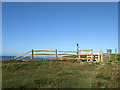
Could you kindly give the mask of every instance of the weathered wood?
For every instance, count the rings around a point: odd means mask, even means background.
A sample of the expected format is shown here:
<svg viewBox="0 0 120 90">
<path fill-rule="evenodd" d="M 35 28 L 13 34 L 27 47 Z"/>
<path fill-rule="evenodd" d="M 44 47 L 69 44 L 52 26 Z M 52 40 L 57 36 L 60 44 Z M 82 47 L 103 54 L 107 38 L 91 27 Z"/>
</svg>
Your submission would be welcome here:
<svg viewBox="0 0 120 90">
<path fill-rule="evenodd" d="M 19 57 L 23 56 L 31 52 L 30 50 L 29 52 L 27 52 L 23 54 L 16 57 L 13 58 L 15 59 Z"/>
<path fill-rule="evenodd" d="M 103 53 L 106 54 L 110 54 L 108 53 Z"/>
<path fill-rule="evenodd" d="M 101 62 L 103 62 L 103 50 L 101 48 Z"/>
<path fill-rule="evenodd" d="M 26 57 L 31 56 L 31 55 L 32 54 L 28 55 L 22 57 L 18 59 L 15 60 L 20 60 Z"/>
<path fill-rule="evenodd" d="M 110 61 L 110 52 L 109 54 L 109 63 Z"/>
<path fill-rule="evenodd" d="M 99 56 L 94 56 L 97 58 Z M 91 59 L 91 56 L 87 56 L 90 57 Z"/>
<path fill-rule="evenodd" d="M 57 49 L 55 49 L 55 55 L 57 61 Z"/>
<path fill-rule="evenodd" d="M 80 60 L 81 59 L 80 54 L 81 56 L 81 51 L 78 51 L 78 59 Z"/>
<path fill-rule="evenodd" d="M 79 54 L 82 55 L 92 55 L 90 54 Z"/>
<path fill-rule="evenodd" d="M 33 60 L 34 59 L 34 55 L 33 50 L 32 48 L 32 52 L 31 59 Z"/>
<path fill-rule="evenodd" d="M 55 52 L 55 50 L 34 50 L 34 52 Z"/>
<path fill-rule="evenodd" d="M 98 62 L 100 62 L 100 50 L 98 50 Z"/>
<path fill-rule="evenodd" d="M 80 51 L 86 51 L 86 52 L 91 50 L 89 49 L 85 50 L 77 50 Z"/>
<path fill-rule="evenodd" d="M 59 60 L 76 60 L 78 58 L 73 58 L 63 57 L 59 57 Z"/>
<path fill-rule="evenodd" d="M 88 61 L 88 49 L 87 51 L 87 63 Z"/>
<path fill-rule="evenodd" d="M 95 52 L 99 52 L 97 51 L 92 51 Z"/>
<path fill-rule="evenodd" d="M 48 58 L 53 59 L 51 58 L 55 59 L 57 57 L 33 57 L 36 58 Z"/>
<path fill-rule="evenodd" d="M 38 54 L 32 54 L 35 55 L 56 55 L 54 54 L 48 54 L 44 53 L 40 53 Z"/>
<path fill-rule="evenodd" d="M 56 54 L 59 55 L 77 55 L 75 54 L 68 54 L 65 53 L 61 54 Z"/>
<path fill-rule="evenodd" d="M 93 49 L 91 49 L 91 61 L 93 61 Z"/>
<path fill-rule="evenodd" d="M 78 51 L 56 51 L 59 52 L 65 52 L 76 53 Z"/>
<path fill-rule="evenodd" d="M 77 60 L 78 62 L 80 59 L 80 52 L 78 48 L 80 48 L 77 42 L 77 57 L 78 55 Z"/>
</svg>

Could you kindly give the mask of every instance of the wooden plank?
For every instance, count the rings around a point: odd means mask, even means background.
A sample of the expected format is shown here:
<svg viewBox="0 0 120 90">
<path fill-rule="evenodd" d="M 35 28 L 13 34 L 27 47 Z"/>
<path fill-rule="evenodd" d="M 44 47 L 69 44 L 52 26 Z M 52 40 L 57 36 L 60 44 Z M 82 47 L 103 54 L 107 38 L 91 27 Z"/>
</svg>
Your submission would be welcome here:
<svg viewBox="0 0 120 90">
<path fill-rule="evenodd" d="M 59 52 L 65 52 L 76 53 L 78 51 L 56 51 Z"/>
<path fill-rule="evenodd" d="M 110 61 L 110 52 L 109 54 L 109 63 Z"/>
<path fill-rule="evenodd" d="M 103 53 L 106 54 L 110 54 L 108 53 Z"/>
<path fill-rule="evenodd" d="M 62 53 L 64 54 L 56 54 L 59 55 L 77 55 L 75 54 L 66 54 Z"/>
<path fill-rule="evenodd" d="M 42 53 L 38 54 L 32 54 L 35 55 L 54 55 L 56 54 L 51 54 Z"/>
<path fill-rule="evenodd" d="M 88 61 L 88 49 L 87 51 L 87 63 Z"/>
<path fill-rule="evenodd" d="M 97 51 L 92 51 L 95 52 L 99 52 Z"/>
<path fill-rule="evenodd" d="M 55 55 L 57 61 L 57 49 L 55 49 Z"/>
<path fill-rule="evenodd" d="M 103 62 L 103 50 L 101 48 L 101 62 Z"/>
<path fill-rule="evenodd" d="M 34 52 L 55 52 L 55 50 L 34 50 Z"/>
<path fill-rule="evenodd" d="M 57 57 L 33 57 L 36 58 L 48 58 L 53 59 L 51 58 L 55 59 Z"/>
<path fill-rule="evenodd" d="M 78 51 L 78 58 L 80 61 L 81 56 L 80 58 L 80 51 Z"/>
<path fill-rule="evenodd" d="M 92 55 L 90 54 L 79 54 L 82 55 Z"/>
<path fill-rule="evenodd" d="M 29 52 L 27 52 L 21 55 L 14 57 L 15 60 L 17 58 L 23 56 L 31 52 L 30 50 Z"/>
<path fill-rule="evenodd" d="M 59 60 L 70 59 L 70 60 L 74 59 L 73 60 L 78 58 L 72 58 L 63 57 L 59 57 Z"/>
<path fill-rule="evenodd" d="M 98 50 L 98 62 L 100 62 L 100 50 Z"/>
<path fill-rule="evenodd" d="M 93 49 L 91 49 L 91 61 L 93 61 Z"/>
<path fill-rule="evenodd" d="M 31 56 L 31 55 L 32 54 L 28 55 L 22 57 L 18 59 L 15 60 L 20 60 L 26 57 Z"/>
<path fill-rule="evenodd" d="M 90 49 L 86 49 L 88 50 L 77 50 L 80 51 L 90 51 Z"/>
<path fill-rule="evenodd" d="M 79 55 L 79 51 L 80 53 L 79 48 L 80 48 L 77 42 L 77 57 L 78 55 L 77 60 L 78 62 L 80 60 Z"/>
<path fill-rule="evenodd" d="M 32 53 L 31 58 L 33 61 L 34 57 L 33 50 L 32 48 Z"/>
</svg>

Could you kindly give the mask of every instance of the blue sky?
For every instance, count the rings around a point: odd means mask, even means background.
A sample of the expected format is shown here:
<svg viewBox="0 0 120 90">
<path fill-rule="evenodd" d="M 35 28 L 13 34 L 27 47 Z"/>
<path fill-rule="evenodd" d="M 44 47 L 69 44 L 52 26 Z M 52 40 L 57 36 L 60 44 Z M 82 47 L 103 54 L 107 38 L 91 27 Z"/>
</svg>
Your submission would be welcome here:
<svg viewBox="0 0 120 90">
<path fill-rule="evenodd" d="M 79 43 L 80 48 L 83 49 L 89 49 L 98 50 L 103 49 L 104 52 L 106 52 L 108 47 L 114 50 L 116 47 L 118 50 L 118 3 L 116 2 L 96 2 L 98 3 L 92 2 L 70 2 L 72 3 L 66 2 L 57 3 L 53 2 L 45 2 L 28 3 L 30 2 L 17 3 L 13 2 L 15 3 L 3 3 L 2 6 L 2 43 L 3 55 L 8 55 L 13 56 L 22 54 L 32 49 L 48 49 L 55 50 L 53 49 L 64 50 L 76 50 L 76 44 Z"/>
</svg>

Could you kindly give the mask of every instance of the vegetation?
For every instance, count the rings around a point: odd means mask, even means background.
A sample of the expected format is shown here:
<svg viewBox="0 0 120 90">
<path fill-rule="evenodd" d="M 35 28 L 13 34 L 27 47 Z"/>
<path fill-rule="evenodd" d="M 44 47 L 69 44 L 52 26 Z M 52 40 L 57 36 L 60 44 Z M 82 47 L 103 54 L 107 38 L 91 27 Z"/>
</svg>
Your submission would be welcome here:
<svg viewBox="0 0 120 90">
<path fill-rule="evenodd" d="M 4 60 L 2 66 L 2 75 L 3 79 L 2 82 L 3 88 L 103 88 L 107 87 L 110 88 L 114 88 L 118 87 L 118 83 L 119 83 L 118 79 L 120 79 L 119 75 L 118 74 L 118 69 L 117 65 L 112 62 L 113 63 L 85 63 L 87 62 L 81 63 L 77 63 L 77 62 L 72 60 L 67 61 L 63 61 L 45 60 L 47 61 L 37 60 L 20 61 L 12 60 Z"/>
</svg>

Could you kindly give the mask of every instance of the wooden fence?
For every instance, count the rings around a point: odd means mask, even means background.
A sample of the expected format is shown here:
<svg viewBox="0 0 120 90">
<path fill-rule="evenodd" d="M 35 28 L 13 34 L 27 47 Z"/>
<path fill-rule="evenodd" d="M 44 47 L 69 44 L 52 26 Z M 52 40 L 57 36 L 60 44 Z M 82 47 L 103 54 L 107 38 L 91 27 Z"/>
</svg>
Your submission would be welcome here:
<svg viewBox="0 0 120 90">
<path fill-rule="evenodd" d="M 77 50 L 75 51 L 60 51 L 56 49 L 54 50 L 34 50 L 32 49 L 31 51 L 27 52 L 26 53 L 13 58 L 15 60 L 21 60 L 32 59 L 32 60 L 37 58 L 38 59 L 42 58 L 43 60 L 43 58 L 48 59 L 63 60 L 79 60 L 77 61 L 86 60 L 88 62 L 92 62 L 94 61 L 99 62 L 103 62 L 103 58 L 104 54 L 110 54 L 108 53 L 103 53 L 103 50 L 93 51 L 93 49 L 81 50 L 79 46 L 78 45 L 77 43 Z M 116 63 L 117 50 L 116 50 L 114 54 L 115 54 L 115 61 Z M 42 55 L 47 55 L 47 57 L 45 56 L 46 57 L 40 56 Z M 48 57 L 49 56 L 50 54 L 50 57 Z M 63 56 L 66 55 L 68 56 Z M 64 57 L 59 57 L 62 56 Z M 82 53 L 83 52 L 85 53 Z"/>
</svg>

